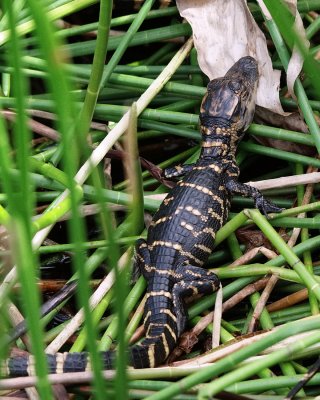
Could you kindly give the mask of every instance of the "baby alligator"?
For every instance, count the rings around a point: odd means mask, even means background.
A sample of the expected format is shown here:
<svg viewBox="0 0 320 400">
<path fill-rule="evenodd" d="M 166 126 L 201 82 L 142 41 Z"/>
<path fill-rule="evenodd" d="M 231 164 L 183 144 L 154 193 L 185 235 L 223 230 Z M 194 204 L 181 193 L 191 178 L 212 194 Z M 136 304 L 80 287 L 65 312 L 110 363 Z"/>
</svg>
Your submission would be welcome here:
<svg viewBox="0 0 320 400">
<path fill-rule="evenodd" d="M 163 175 L 167 178 L 183 177 L 168 194 L 155 215 L 148 231 L 147 240 L 139 239 L 136 244 L 136 265 L 148 282 L 147 297 L 144 313 L 144 325 L 146 337 L 142 342 L 129 348 L 129 363 L 135 368 L 155 367 L 164 362 L 176 344 L 179 337 L 185 329 L 187 314 L 184 298 L 199 295 L 209 294 L 217 290 L 219 281 L 216 275 L 202 268 L 213 248 L 216 233 L 227 219 L 231 196 L 236 193 L 253 198 L 256 207 L 265 214 L 282 210 L 265 199 L 259 191 L 254 188 L 238 182 L 239 169 L 235 161 L 235 155 L 238 144 L 253 118 L 258 74 L 257 62 L 250 56 L 242 58 L 230 68 L 224 77 L 212 80 L 209 84 L 201 106 L 200 115 L 202 142 L 201 153 L 197 163 L 179 166 L 165 170 Z M 88 353 L 59 353 L 55 355 L 47 355 L 49 372 L 54 373 L 82 371 L 90 368 Z M 21 376 L 34 374 L 33 358 L 27 356 L 10 358 L 6 363 L 6 374 L 12 376 Z M 112 369 L 115 356 L 115 351 L 101 352 L 104 369 Z"/>
</svg>

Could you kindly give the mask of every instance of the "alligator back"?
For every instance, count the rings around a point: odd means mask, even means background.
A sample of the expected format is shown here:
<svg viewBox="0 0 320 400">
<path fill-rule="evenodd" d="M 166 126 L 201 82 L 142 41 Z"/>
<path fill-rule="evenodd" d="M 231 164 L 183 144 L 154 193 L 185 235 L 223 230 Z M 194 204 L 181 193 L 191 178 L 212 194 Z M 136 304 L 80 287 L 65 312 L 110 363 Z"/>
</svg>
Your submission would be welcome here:
<svg viewBox="0 0 320 400">
<path fill-rule="evenodd" d="M 174 187 L 166 197 L 154 217 L 148 232 L 147 242 L 150 250 L 151 262 L 156 265 L 157 269 L 168 268 L 169 264 L 171 270 L 181 263 L 202 266 L 212 251 L 214 243 L 215 235 L 227 218 L 230 205 L 230 196 L 224 184 L 224 173 L 219 165 L 199 163 Z"/>
</svg>

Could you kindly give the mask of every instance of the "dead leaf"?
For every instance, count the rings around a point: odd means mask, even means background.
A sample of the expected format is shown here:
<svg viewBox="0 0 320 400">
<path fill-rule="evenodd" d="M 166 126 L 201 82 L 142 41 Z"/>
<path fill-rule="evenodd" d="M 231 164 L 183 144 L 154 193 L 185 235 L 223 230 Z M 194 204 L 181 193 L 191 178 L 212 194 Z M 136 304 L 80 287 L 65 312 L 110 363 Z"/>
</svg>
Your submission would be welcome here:
<svg viewBox="0 0 320 400">
<path fill-rule="evenodd" d="M 255 112 L 255 122 L 260 124 L 271 125 L 279 128 L 305 133 L 309 133 L 308 128 L 298 112 L 294 112 L 288 115 L 281 115 L 274 112 L 263 107 L 257 106 Z M 314 155 L 316 151 L 315 147 L 311 146 L 304 145 L 286 141 L 263 137 L 253 135 L 256 141 L 263 145 L 294 153 L 310 156 Z"/>
<path fill-rule="evenodd" d="M 252 229 L 253 228 L 241 228 L 236 231 L 236 233 L 237 237 L 240 242 L 241 243 L 245 244 L 247 251 L 251 250 L 253 248 L 258 248 L 262 246 L 272 250 L 272 246 L 268 240 L 261 231 Z"/>
<path fill-rule="evenodd" d="M 282 114 L 283 110 L 279 100 L 279 91 L 280 71 L 273 70 L 271 61 L 268 51 L 265 37 L 253 18 L 244 0 L 177 0 L 177 6 L 182 17 L 186 18 L 192 27 L 195 46 L 197 50 L 199 66 L 210 80 L 224 75 L 227 70 L 241 57 L 250 55 L 256 59 L 259 65 L 260 79 L 257 94 L 257 104 Z"/>
</svg>

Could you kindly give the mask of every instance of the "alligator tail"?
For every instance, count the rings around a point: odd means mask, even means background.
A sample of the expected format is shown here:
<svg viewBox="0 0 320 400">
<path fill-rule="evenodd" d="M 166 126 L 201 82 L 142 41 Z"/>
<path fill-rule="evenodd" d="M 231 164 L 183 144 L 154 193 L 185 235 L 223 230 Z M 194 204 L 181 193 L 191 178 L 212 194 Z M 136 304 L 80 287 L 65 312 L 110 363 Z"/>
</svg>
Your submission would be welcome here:
<svg viewBox="0 0 320 400">
<path fill-rule="evenodd" d="M 175 342 L 172 337 L 163 333 L 156 337 L 150 337 L 145 339 L 139 344 L 133 346 L 128 349 L 129 364 L 135 368 L 147 368 L 154 367 L 164 362 L 175 345 Z M 47 354 L 47 362 L 48 372 L 51 374 L 73 372 L 81 372 L 91 370 L 89 352 L 79 352 L 69 353 L 56 353 L 55 355 Z M 25 376 L 32 376 L 36 374 L 35 369 L 35 361 L 33 355 L 23 355 L 10 358 L 6 361 L 2 376 L 18 377 Z M 115 367 L 116 351 L 106 351 L 100 353 L 104 371 L 112 369 Z"/>
<path fill-rule="evenodd" d="M 176 339 L 171 336 L 166 334 L 165 330 L 161 335 L 154 337 L 149 337 L 142 341 L 142 343 L 131 347 L 129 350 L 130 354 L 130 365 L 137 369 L 142 368 L 152 368 L 157 366 L 163 364 L 171 352 L 174 348 L 176 343 Z"/>
<path fill-rule="evenodd" d="M 47 363 L 48 373 L 51 374 L 73 372 L 81 372 L 91 370 L 89 352 L 80 352 L 70 353 L 64 352 L 66 353 L 57 353 L 53 355 L 49 354 L 46 355 L 47 359 Z M 23 355 L 10 358 L 6 361 L 4 371 L 2 371 L 4 376 L 16 377 L 36 375 L 35 366 L 35 358 L 31 355 Z M 101 353 L 101 357 L 104 369 L 112 369 L 113 362 L 115 358 L 115 351 L 106 351 Z"/>
</svg>

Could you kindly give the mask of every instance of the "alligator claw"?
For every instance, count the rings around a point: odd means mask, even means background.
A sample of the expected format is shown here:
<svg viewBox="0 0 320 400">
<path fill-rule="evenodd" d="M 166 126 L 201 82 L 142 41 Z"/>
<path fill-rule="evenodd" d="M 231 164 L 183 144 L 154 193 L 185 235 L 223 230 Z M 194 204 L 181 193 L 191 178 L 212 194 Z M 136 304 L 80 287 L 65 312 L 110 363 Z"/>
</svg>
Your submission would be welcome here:
<svg viewBox="0 0 320 400">
<path fill-rule="evenodd" d="M 257 196 L 255 199 L 255 206 L 267 219 L 269 213 L 278 213 L 283 211 L 284 209 L 285 208 L 281 208 L 272 203 L 271 201 L 267 200 L 261 195 L 262 196 Z"/>
</svg>

